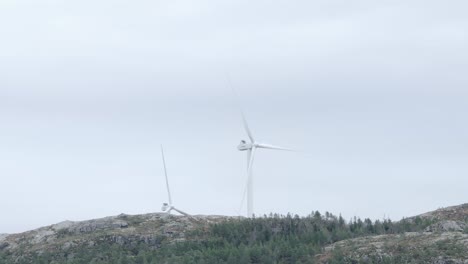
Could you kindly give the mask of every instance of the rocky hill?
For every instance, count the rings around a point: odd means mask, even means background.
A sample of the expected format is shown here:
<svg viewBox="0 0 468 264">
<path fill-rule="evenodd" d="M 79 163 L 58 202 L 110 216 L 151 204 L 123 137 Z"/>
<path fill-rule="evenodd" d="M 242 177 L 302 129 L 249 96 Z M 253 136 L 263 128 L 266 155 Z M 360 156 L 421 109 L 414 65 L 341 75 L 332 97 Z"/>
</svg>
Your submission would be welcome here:
<svg viewBox="0 0 468 264">
<path fill-rule="evenodd" d="M 204 230 L 211 224 L 225 221 L 231 217 L 223 216 L 194 216 L 190 217 L 184 216 L 168 215 L 164 213 L 153 213 L 141 215 L 128 215 L 124 214 L 86 221 L 66 221 L 23 233 L 7 235 L 7 234 L 0 235 L 0 251 L 7 255 L 9 260 L 15 263 L 33 263 L 37 256 L 46 255 L 66 255 L 67 260 L 73 259 L 76 253 L 84 249 L 89 249 L 101 244 L 114 244 L 122 246 L 129 246 L 143 244 L 147 245 L 150 249 L 159 249 L 163 244 L 181 242 L 185 241 L 185 234 L 194 230 Z"/>
<path fill-rule="evenodd" d="M 7 263 L 137 263 L 145 264 L 158 263 L 439 263 L 468 263 L 468 203 L 457 206 L 449 207 L 405 219 L 394 223 L 388 220 L 371 222 L 368 218 L 363 221 L 359 219 L 347 223 L 341 218 L 328 213 L 324 215 L 316 212 L 307 217 L 273 215 L 253 219 L 219 216 L 196 216 L 192 217 L 169 215 L 158 213 L 139 215 L 121 215 L 80 222 L 67 221 L 19 234 L 0 234 L 0 264 Z"/>
<path fill-rule="evenodd" d="M 341 259 L 349 263 L 356 263 L 360 262 L 369 263 L 385 263 L 386 260 L 392 263 L 434 263 L 440 264 L 447 263 L 457 264 L 458 263 L 468 263 L 468 204 L 444 208 L 405 219 L 399 222 L 406 222 L 409 224 L 426 221 L 431 224 L 426 227 L 422 232 L 405 232 L 398 234 L 390 234 L 373 236 L 369 236 L 345 240 L 337 242 L 324 248 L 325 253 L 319 257 L 321 262 L 325 263 L 332 259 L 332 255 L 339 255 Z"/>
</svg>

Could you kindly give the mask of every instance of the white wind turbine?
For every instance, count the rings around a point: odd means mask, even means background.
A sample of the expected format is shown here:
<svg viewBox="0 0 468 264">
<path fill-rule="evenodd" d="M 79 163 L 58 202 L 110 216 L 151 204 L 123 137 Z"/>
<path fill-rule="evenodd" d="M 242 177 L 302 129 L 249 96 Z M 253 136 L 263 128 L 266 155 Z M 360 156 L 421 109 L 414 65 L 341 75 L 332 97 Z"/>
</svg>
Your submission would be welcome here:
<svg viewBox="0 0 468 264">
<path fill-rule="evenodd" d="M 165 160 L 164 153 L 162 145 L 161 144 L 162 161 L 163 159 L 164 168 L 166 183 L 167 191 L 168 193 L 169 203 L 163 203 L 162 210 L 164 212 L 168 214 L 173 210 L 183 215 L 191 217 L 190 216 L 190 215 L 178 209 L 173 206 L 172 201 L 169 185 L 167 172 Z"/>
<path fill-rule="evenodd" d="M 247 169 L 247 217 L 253 217 L 253 176 L 252 169 L 255 155 L 257 148 L 272 149 L 277 150 L 294 151 L 290 149 L 272 145 L 258 142 L 255 140 L 250 130 L 247 122 L 245 116 L 241 110 L 244 127 L 251 142 L 248 142 L 242 139 L 238 147 L 238 151 L 247 151 L 247 160 L 248 164 Z M 243 196 L 245 196 L 245 191 Z"/>
</svg>

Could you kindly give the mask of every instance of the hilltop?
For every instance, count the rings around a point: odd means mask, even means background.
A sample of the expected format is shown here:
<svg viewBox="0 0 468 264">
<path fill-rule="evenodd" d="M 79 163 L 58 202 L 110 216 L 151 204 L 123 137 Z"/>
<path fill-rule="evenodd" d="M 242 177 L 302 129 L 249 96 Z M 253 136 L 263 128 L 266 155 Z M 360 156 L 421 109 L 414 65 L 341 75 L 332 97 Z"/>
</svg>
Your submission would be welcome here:
<svg viewBox="0 0 468 264">
<path fill-rule="evenodd" d="M 273 215 L 252 219 L 221 216 L 197 216 L 189 217 L 156 213 L 140 215 L 120 215 L 79 222 L 67 221 L 18 234 L 0 235 L 0 263 L 139 263 L 143 264 L 160 263 L 439 263 L 468 263 L 468 204 L 464 204 L 440 209 L 394 222 L 387 219 L 374 221 L 357 219 L 347 222 L 340 216 L 335 216 L 327 212 L 323 215 L 316 211 L 306 217 Z"/>
</svg>

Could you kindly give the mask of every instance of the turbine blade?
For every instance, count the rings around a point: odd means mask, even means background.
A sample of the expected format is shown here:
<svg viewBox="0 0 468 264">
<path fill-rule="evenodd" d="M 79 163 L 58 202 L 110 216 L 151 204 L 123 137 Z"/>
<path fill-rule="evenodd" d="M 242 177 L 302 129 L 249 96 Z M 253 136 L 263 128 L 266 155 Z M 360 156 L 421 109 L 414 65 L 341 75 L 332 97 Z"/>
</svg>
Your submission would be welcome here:
<svg viewBox="0 0 468 264">
<path fill-rule="evenodd" d="M 237 212 L 238 212 L 238 215 L 242 214 L 240 213 L 243 207 L 245 199 L 247 192 L 249 180 L 249 171 L 251 159 L 251 149 L 245 152 L 247 152 L 247 170 L 246 179 L 246 183 L 244 187 L 242 196 L 239 208 Z"/>
<path fill-rule="evenodd" d="M 248 167 L 247 174 L 248 172 L 248 177 L 252 176 L 251 175 L 254 159 L 255 154 L 256 150 L 256 147 L 253 147 L 251 151 L 249 165 L 248 163 Z"/>
<path fill-rule="evenodd" d="M 172 204 L 172 201 L 169 185 L 167 171 L 165 160 L 163 148 L 162 144 L 161 146 L 162 160 L 163 160 L 164 168 L 166 183 L 167 190 L 168 194 L 169 202 L 169 206 L 173 205 Z M 170 210 L 169 211 L 170 213 Z"/>
<path fill-rule="evenodd" d="M 233 94 L 234 94 L 235 100 L 237 105 L 240 110 L 243 121 L 244 129 L 246 130 L 247 134 L 253 144 L 254 140 L 254 138 L 249 127 L 246 119 L 241 106 L 239 97 L 230 79 L 228 74 L 226 75 L 228 84 L 232 90 Z"/>
<path fill-rule="evenodd" d="M 267 144 L 260 143 L 260 144 L 255 145 L 259 148 L 271 149 L 287 151 L 294 151 L 295 153 L 295 150 L 291 149 L 278 146 Z"/>
<path fill-rule="evenodd" d="M 253 135 L 248 125 L 247 121 L 243 112 L 242 110 L 241 113 L 243 121 L 244 127 L 252 143 L 255 142 Z"/>
<path fill-rule="evenodd" d="M 191 217 L 190 215 L 174 207 L 172 209 L 181 214 L 186 216 Z"/>
</svg>

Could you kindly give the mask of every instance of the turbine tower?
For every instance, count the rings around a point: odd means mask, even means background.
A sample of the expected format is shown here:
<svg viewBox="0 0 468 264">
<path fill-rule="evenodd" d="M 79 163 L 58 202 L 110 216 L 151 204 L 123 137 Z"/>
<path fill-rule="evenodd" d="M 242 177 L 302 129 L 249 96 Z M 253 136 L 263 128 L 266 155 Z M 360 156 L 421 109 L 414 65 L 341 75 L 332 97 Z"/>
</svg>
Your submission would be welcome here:
<svg viewBox="0 0 468 264">
<path fill-rule="evenodd" d="M 168 214 L 173 210 L 183 215 L 190 217 L 190 215 L 178 209 L 173 206 L 172 201 L 169 185 L 167 172 L 165 160 L 164 153 L 162 145 L 161 146 L 161 150 L 162 158 L 164 166 L 164 169 L 166 184 L 168 195 L 169 203 L 163 203 L 162 210 L 164 212 Z"/>
<path fill-rule="evenodd" d="M 249 138 L 250 142 L 245 141 L 247 140 L 242 140 L 238 146 L 238 151 L 247 151 L 247 217 L 253 217 L 253 176 L 252 169 L 256 151 L 258 148 L 278 150 L 293 151 L 290 149 L 281 147 L 263 143 L 258 142 L 254 139 L 253 135 L 250 130 L 246 119 L 244 113 L 241 111 L 243 122 L 244 127 Z"/>
</svg>

